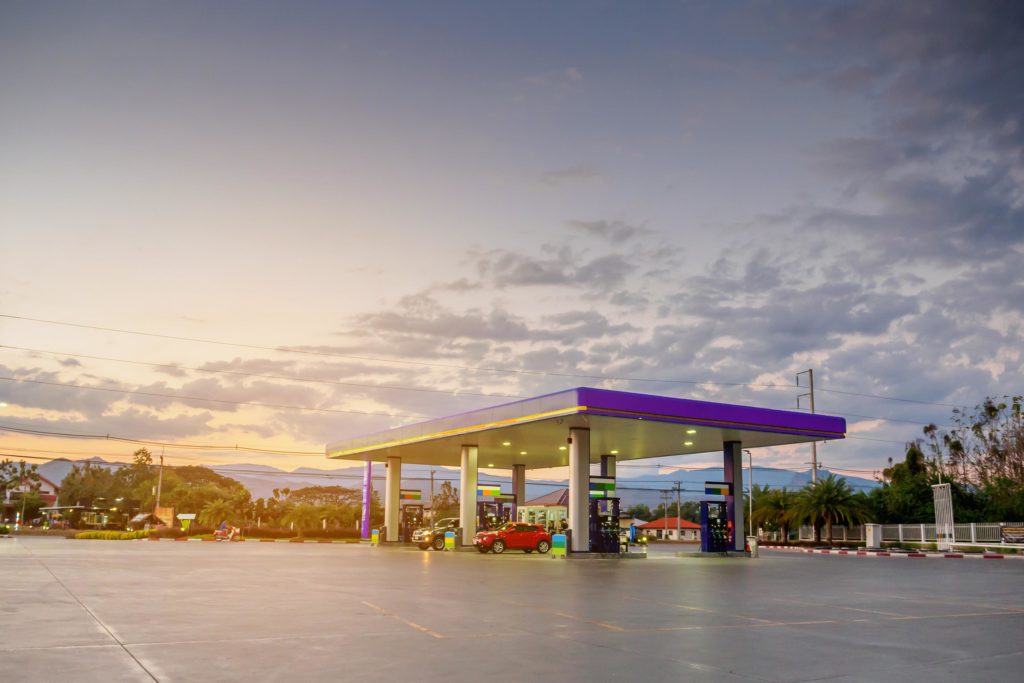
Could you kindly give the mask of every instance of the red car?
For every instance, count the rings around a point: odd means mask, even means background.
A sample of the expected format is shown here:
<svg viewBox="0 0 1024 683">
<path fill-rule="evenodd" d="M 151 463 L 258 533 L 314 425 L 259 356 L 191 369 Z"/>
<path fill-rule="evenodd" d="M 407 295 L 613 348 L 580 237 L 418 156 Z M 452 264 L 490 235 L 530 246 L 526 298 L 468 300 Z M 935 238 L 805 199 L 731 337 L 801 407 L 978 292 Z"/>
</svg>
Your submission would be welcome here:
<svg viewBox="0 0 1024 683">
<path fill-rule="evenodd" d="M 540 553 L 547 553 L 551 546 L 551 535 L 540 525 L 515 522 L 509 522 L 496 529 L 478 532 L 474 537 L 473 544 L 482 554 L 491 551 L 497 554 L 503 553 L 506 549 L 513 550 L 521 550 L 531 554 L 535 549 Z"/>
</svg>

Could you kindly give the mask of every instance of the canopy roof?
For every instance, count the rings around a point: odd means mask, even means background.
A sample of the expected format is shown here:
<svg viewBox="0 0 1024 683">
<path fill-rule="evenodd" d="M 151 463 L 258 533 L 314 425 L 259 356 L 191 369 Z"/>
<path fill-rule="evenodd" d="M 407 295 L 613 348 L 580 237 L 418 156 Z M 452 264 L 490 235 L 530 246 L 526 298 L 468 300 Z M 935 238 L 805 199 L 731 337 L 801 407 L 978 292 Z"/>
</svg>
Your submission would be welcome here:
<svg viewBox="0 0 1024 683">
<path fill-rule="evenodd" d="M 569 428 L 589 428 L 591 461 L 598 462 L 602 454 L 616 454 L 618 461 L 722 451 L 724 441 L 741 441 L 746 449 L 845 438 L 846 421 L 839 417 L 591 388 L 577 388 L 413 424 L 327 445 L 326 454 L 330 458 L 380 462 L 393 455 L 401 458 L 403 463 L 450 466 L 460 466 L 461 445 L 478 446 L 478 466 L 508 469 L 514 464 L 526 464 L 528 469 L 567 466 Z"/>
</svg>

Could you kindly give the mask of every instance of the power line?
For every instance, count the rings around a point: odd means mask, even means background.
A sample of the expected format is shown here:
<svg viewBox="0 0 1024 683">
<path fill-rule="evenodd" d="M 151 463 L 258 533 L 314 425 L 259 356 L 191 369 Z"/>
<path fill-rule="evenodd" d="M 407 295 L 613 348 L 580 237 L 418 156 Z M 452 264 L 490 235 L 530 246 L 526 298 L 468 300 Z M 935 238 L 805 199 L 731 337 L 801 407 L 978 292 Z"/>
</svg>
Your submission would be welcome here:
<svg viewBox="0 0 1024 683">
<path fill-rule="evenodd" d="M 495 393 L 469 392 L 396 385 L 381 385 L 310 378 L 290 375 L 278 375 L 196 367 L 173 364 L 167 364 L 126 359 L 4 345 L 0 345 L 3 348 L 31 353 L 36 353 L 113 362 L 143 366 L 216 374 L 329 385 L 380 390 L 390 390 L 435 393 L 453 397 L 458 396 L 523 399 L 528 397 L 522 395 Z M 926 426 L 937 423 L 924 421 L 833 411 L 828 414 L 846 417 L 921 425 Z M 291 407 L 295 409 L 315 411 L 330 411 L 325 409 Z M 418 415 L 396 415 L 396 417 L 409 417 L 422 418 L 430 416 Z M 216 399 L 188 397 L 194 400 L 220 401 Z M 938 424 L 941 428 L 952 429 L 952 425 Z M 93 389 L 79 385 L 68 385 L 80 388 Z M 235 404 L 246 405 L 250 403 L 239 402 Z M 364 414 L 382 414 L 380 413 L 360 413 Z"/>
<path fill-rule="evenodd" d="M 193 444 L 141 439 L 109 435 L 48 431 L 8 425 L 0 425 L 0 431 L 5 431 L 29 434 L 39 436 L 50 436 L 64 438 L 117 441 L 141 445 L 150 445 L 171 448 L 183 448 L 197 450 L 224 450 L 283 455 L 308 455 L 324 457 L 325 451 L 304 451 L 282 450 L 236 445 Z"/>
<path fill-rule="evenodd" d="M 784 384 L 671 379 L 643 377 L 624 377 L 600 375 L 478 366 L 357 355 L 282 346 L 274 347 L 225 341 L 138 331 L 5 314 L 0 314 L 0 318 L 5 318 L 47 324 L 181 341 L 209 344 L 274 352 L 341 358 L 366 362 L 381 362 L 473 371 L 600 380 L 718 386 L 741 386 L 757 388 L 790 389 L 800 388 L 795 385 Z M 954 408 L 968 407 L 965 404 L 955 404 L 825 388 L 818 386 L 817 391 L 858 397 Z"/>
<path fill-rule="evenodd" d="M 0 314 L 0 318 L 4 318 L 109 332 L 241 348 L 274 352 L 300 354 L 325 357 L 333 357 L 366 362 L 380 362 L 463 370 L 477 372 L 487 372 L 539 376 L 550 376 L 600 380 L 698 385 L 727 386 L 743 386 L 763 388 L 792 389 L 796 386 L 763 383 L 723 382 L 707 380 L 689 380 L 631 377 L 622 377 L 573 373 L 466 365 L 357 355 L 290 347 L 273 347 L 192 337 L 188 337 L 58 321 L 6 314 Z"/>
<path fill-rule="evenodd" d="M 453 396 L 466 396 L 522 399 L 528 397 L 520 395 L 463 391 L 392 385 L 383 385 L 319 379 L 298 376 L 265 374 L 231 370 L 216 369 L 131 360 L 126 359 L 30 348 L 6 345 L 0 345 L 0 348 L 29 352 L 113 362 L 136 365 L 187 371 L 299 382 L 382 390 L 394 390 L 435 393 Z"/>
<path fill-rule="evenodd" d="M 355 414 L 373 416 L 416 418 L 429 418 L 430 416 L 418 414 L 407 414 L 320 408 L 242 401 L 238 401 L 152 392 L 136 390 L 96 387 L 71 383 L 54 382 L 24 378 L 8 377 L 0 377 L 0 380 L 86 390 L 167 398 L 183 401 L 189 400 L 232 405 L 247 406 L 304 411 L 343 414 Z"/>
</svg>

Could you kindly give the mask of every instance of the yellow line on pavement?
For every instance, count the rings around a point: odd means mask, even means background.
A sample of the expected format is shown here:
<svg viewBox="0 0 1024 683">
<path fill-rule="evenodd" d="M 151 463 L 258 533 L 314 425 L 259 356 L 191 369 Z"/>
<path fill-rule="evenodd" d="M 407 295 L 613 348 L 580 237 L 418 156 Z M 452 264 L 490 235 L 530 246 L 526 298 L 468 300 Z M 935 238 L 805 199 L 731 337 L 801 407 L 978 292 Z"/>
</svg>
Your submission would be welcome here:
<svg viewBox="0 0 1024 683">
<path fill-rule="evenodd" d="M 388 611 L 381 607 L 365 601 L 360 601 L 365 605 L 377 611 L 383 616 L 390 617 L 419 631 L 438 639 L 443 639 L 444 636 L 426 627 L 406 619 L 398 615 Z"/>
</svg>

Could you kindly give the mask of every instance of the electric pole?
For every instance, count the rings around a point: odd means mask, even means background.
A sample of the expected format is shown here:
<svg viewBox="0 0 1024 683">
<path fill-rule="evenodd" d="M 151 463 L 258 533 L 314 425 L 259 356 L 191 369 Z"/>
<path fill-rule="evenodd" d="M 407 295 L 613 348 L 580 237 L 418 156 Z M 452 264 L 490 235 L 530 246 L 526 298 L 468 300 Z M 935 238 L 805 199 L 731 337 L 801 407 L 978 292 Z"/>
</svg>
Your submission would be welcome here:
<svg viewBox="0 0 1024 683">
<path fill-rule="evenodd" d="M 160 507 L 160 502 L 162 486 L 162 480 L 164 460 L 164 451 L 163 446 L 160 457 L 160 463 L 158 475 L 158 481 L 156 495 L 156 500 L 155 507 L 158 508 Z"/>
<path fill-rule="evenodd" d="M 799 388 L 800 385 L 800 376 L 805 374 L 808 375 L 808 392 L 797 396 L 797 407 L 800 408 L 800 398 L 808 397 L 810 405 L 810 413 L 815 414 L 815 408 L 813 369 L 810 369 L 796 374 L 796 383 Z M 812 451 L 811 474 L 812 484 L 816 484 L 818 479 L 818 464 L 816 446 L 816 442 L 812 440 Z"/>
<path fill-rule="evenodd" d="M 681 501 L 680 497 L 681 493 L 681 482 L 676 481 L 675 484 L 677 508 L 677 516 L 676 514 L 677 522 L 676 527 L 677 535 L 676 539 L 677 541 L 681 540 Z"/>
</svg>

